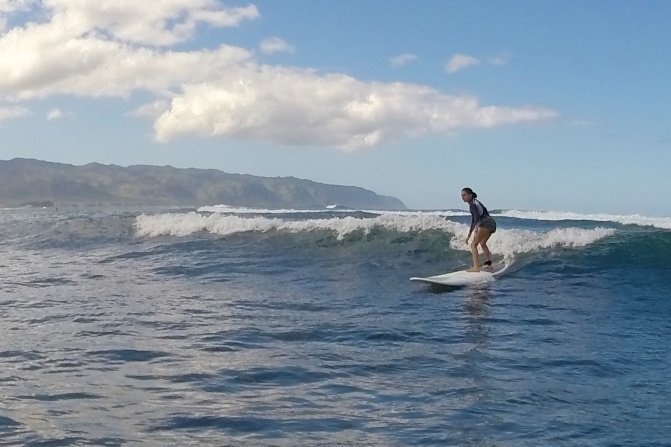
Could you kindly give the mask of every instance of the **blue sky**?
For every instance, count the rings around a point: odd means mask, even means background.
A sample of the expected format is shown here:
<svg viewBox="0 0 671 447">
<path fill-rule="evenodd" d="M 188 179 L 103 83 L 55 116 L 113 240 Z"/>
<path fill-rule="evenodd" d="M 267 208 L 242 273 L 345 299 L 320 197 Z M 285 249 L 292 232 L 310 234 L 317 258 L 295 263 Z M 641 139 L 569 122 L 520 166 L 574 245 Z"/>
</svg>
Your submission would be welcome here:
<svg viewBox="0 0 671 447">
<path fill-rule="evenodd" d="M 204 0 L 165 0 L 141 3 L 125 0 L 86 2 L 82 0 L 0 0 L 0 52 L 0 158 L 28 157 L 70 163 L 150 164 L 208 168 L 267 176 L 292 176 L 330 183 L 355 185 L 398 197 L 412 208 L 461 208 L 460 187 L 471 186 L 490 209 L 503 208 L 671 216 L 671 200 L 665 195 L 671 188 L 671 87 L 671 31 L 671 2 L 663 1 L 340 1 L 304 0 L 243 2 Z"/>
</svg>

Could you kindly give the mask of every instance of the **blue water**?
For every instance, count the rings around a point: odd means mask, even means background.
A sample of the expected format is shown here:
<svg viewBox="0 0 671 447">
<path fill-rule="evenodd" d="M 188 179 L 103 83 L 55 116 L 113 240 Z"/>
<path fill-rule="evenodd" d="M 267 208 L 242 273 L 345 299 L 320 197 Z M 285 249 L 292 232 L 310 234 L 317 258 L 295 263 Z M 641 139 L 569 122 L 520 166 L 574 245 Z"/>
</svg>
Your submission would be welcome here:
<svg viewBox="0 0 671 447">
<path fill-rule="evenodd" d="M 491 245 L 497 259 L 512 264 L 508 272 L 494 282 L 461 289 L 434 288 L 408 281 L 411 276 L 438 274 L 467 265 L 470 257 L 463 242 L 468 217 L 459 215 L 347 213 L 213 213 L 179 209 L 57 209 L 0 210 L 0 335 L 0 445 L 51 446 L 434 446 L 625 446 L 671 446 L 671 231 L 665 228 L 586 220 L 546 220 L 500 217 Z"/>
</svg>

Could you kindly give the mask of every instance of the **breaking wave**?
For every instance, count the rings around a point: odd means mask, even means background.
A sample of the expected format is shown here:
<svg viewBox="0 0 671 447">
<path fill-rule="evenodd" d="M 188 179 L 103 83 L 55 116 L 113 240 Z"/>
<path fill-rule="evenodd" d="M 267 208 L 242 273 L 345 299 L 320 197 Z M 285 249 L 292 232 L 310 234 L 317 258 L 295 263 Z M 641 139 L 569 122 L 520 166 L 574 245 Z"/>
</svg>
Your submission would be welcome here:
<svg viewBox="0 0 671 447">
<path fill-rule="evenodd" d="M 249 217 L 216 213 L 206 215 L 193 212 L 138 216 L 135 223 L 137 234 L 142 237 L 175 236 L 181 237 L 201 232 L 224 236 L 252 232 L 302 233 L 307 232 L 325 231 L 333 233 L 339 241 L 354 233 L 369 234 L 374 230 L 385 230 L 400 233 L 416 233 L 436 231 L 451 235 L 450 248 L 457 250 L 468 250 L 465 240 L 469 229 L 468 225 L 448 220 L 443 217 L 431 214 L 404 214 L 390 213 L 371 218 L 362 218 L 349 216 L 318 219 L 307 219 L 297 220 L 273 217 L 257 216 Z M 554 229 L 544 232 L 516 229 L 499 229 L 488 245 L 493 251 L 507 258 L 519 254 L 551 248 L 577 248 L 586 246 L 614 234 L 616 229 L 596 227 L 592 229 L 569 227 Z"/>
</svg>

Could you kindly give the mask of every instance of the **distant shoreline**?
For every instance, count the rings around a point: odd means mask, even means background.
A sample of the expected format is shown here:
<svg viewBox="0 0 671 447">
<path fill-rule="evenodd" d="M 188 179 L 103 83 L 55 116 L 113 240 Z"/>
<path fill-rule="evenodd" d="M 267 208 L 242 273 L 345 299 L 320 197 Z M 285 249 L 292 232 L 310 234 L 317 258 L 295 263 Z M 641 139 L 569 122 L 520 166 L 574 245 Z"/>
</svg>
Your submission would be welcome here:
<svg viewBox="0 0 671 447">
<path fill-rule="evenodd" d="M 262 177 L 245 174 L 232 174 L 213 169 L 177 168 L 170 166 L 136 165 L 125 167 L 95 163 L 80 166 L 30 159 L 15 158 L 7 161 L 0 161 L 0 207 L 30 206 L 47 207 L 87 204 L 125 206 L 189 206 L 224 203 L 234 206 L 268 208 L 325 209 L 330 206 L 354 209 L 403 210 L 408 208 L 398 198 L 381 195 L 361 187 L 325 184 L 292 177 Z"/>
</svg>

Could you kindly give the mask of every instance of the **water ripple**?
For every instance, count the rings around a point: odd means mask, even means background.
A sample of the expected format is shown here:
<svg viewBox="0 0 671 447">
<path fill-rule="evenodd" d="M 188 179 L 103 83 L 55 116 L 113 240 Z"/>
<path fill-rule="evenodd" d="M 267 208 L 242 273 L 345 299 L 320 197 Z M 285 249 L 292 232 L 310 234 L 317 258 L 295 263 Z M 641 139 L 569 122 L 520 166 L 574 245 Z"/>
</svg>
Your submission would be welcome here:
<svg viewBox="0 0 671 447">
<path fill-rule="evenodd" d="M 250 235 L 222 238 L 199 234 L 184 238 L 136 239 L 128 215 L 104 214 L 105 228 L 121 236 L 97 238 L 95 219 L 62 220 L 68 237 L 34 235 L 3 246 L 3 283 L 0 289 L 0 394 L 0 446 L 344 446 L 394 446 L 430 445 L 475 446 L 668 445 L 671 393 L 668 378 L 671 334 L 668 273 L 652 264 L 635 271 L 603 261 L 611 248 L 602 245 L 600 253 L 585 256 L 570 250 L 544 253 L 545 258 L 480 289 L 431 290 L 406 281 L 408 277 L 442 262 L 457 264 L 464 259 L 443 259 L 456 252 L 432 247 L 433 243 L 450 244 L 445 232 L 376 235 L 343 240 L 314 234 L 308 242 L 296 234 Z M 79 227 L 85 228 L 85 240 L 68 243 Z M 598 266 L 585 265 L 596 258 Z"/>
</svg>

